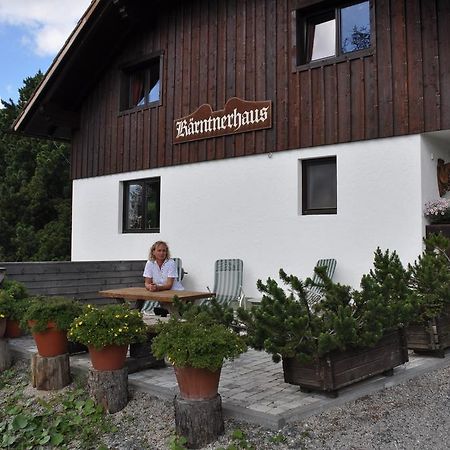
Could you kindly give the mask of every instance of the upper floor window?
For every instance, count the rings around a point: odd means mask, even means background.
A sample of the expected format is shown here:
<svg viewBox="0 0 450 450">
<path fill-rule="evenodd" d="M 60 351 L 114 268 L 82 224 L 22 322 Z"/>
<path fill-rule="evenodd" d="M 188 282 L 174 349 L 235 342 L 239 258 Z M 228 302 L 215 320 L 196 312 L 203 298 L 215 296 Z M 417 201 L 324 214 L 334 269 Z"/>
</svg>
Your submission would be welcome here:
<svg viewBox="0 0 450 450">
<path fill-rule="evenodd" d="M 335 57 L 370 48 L 371 42 L 370 1 L 360 1 L 351 3 L 346 3 L 325 9 L 303 10 L 297 12 L 297 32 L 298 64 L 300 65 L 327 58 Z"/>
<path fill-rule="evenodd" d="M 160 177 L 155 178 L 143 179 L 124 182 L 124 209 L 123 232 L 160 232 Z"/>
<path fill-rule="evenodd" d="M 317 158 L 304 160 L 301 162 L 302 168 L 302 215 L 325 214 L 336 214 L 337 210 L 337 182 L 336 157 L 328 157 L 324 158 Z"/>
<path fill-rule="evenodd" d="M 120 101 L 120 110 L 122 111 L 135 108 L 155 105 L 159 104 L 161 94 L 160 67 L 162 58 L 158 56 L 139 64 L 127 68 L 123 70 L 121 90 Z"/>
</svg>

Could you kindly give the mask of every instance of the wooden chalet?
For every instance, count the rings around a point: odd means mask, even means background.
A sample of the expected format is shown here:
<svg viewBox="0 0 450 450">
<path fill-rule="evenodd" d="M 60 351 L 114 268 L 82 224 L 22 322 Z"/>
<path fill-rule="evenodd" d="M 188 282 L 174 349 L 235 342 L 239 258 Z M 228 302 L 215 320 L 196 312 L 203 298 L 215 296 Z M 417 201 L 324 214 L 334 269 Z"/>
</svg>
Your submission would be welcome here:
<svg viewBox="0 0 450 450">
<path fill-rule="evenodd" d="M 439 198 L 436 174 L 438 160 L 450 161 L 450 2 L 446 0 L 374 0 L 360 1 L 272 0 L 186 0 L 182 2 L 153 0 L 93 0 L 13 127 L 18 133 L 70 142 L 73 189 L 72 260 L 144 260 L 152 242 L 166 239 L 174 256 L 180 257 L 189 274 L 184 280 L 187 288 L 203 288 L 213 280 L 213 261 L 220 258 L 241 258 L 244 262 L 244 291 L 256 297 L 255 280 L 277 275 L 279 268 L 302 277 L 310 276 L 318 258 L 337 259 L 336 279 L 357 286 L 362 273 L 369 271 L 376 246 L 397 250 L 403 261 L 413 261 L 421 251 L 426 220 L 423 216 L 423 203 Z"/>
</svg>

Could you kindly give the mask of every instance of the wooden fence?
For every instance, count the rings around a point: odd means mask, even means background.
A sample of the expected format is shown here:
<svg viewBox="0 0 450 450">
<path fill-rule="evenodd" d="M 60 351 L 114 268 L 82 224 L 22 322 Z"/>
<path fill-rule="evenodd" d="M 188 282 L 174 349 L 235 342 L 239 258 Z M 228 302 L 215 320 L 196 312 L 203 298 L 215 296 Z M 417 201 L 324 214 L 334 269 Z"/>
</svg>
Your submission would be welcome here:
<svg viewBox="0 0 450 450">
<path fill-rule="evenodd" d="M 24 284 L 30 295 L 62 296 L 83 301 L 96 300 L 96 303 L 108 303 L 112 301 L 98 296 L 99 290 L 133 286 L 143 286 L 143 272 L 146 261 L 134 260 L 132 261 L 97 261 L 71 262 L 0 262 L 0 267 L 6 268 L 6 277 Z"/>
</svg>

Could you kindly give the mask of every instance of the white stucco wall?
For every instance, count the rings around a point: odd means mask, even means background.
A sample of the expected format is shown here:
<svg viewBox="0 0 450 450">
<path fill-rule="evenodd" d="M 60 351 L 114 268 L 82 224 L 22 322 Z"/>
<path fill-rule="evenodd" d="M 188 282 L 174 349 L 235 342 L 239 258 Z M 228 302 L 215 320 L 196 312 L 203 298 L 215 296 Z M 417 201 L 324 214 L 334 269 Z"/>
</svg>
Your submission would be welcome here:
<svg viewBox="0 0 450 450">
<path fill-rule="evenodd" d="M 397 250 L 403 262 L 412 261 L 420 253 L 423 228 L 422 202 L 432 183 L 422 181 L 421 168 L 431 152 L 418 135 L 288 151 L 269 155 L 259 155 L 73 181 L 73 223 L 72 260 L 146 259 L 150 245 L 160 239 L 168 241 L 173 255 L 182 258 L 187 275 L 184 282 L 187 289 L 202 289 L 213 286 L 213 264 L 217 258 L 242 258 L 244 262 L 244 289 L 247 295 L 258 296 L 255 285 L 258 278 L 276 277 L 280 267 L 303 278 L 310 275 L 318 258 L 337 258 L 336 280 L 358 286 L 361 275 L 371 268 L 373 252 L 377 246 Z M 302 216 L 299 212 L 299 159 L 333 155 L 337 156 L 338 202 L 337 215 Z M 121 234 L 121 180 L 161 176 L 161 234 Z"/>
</svg>

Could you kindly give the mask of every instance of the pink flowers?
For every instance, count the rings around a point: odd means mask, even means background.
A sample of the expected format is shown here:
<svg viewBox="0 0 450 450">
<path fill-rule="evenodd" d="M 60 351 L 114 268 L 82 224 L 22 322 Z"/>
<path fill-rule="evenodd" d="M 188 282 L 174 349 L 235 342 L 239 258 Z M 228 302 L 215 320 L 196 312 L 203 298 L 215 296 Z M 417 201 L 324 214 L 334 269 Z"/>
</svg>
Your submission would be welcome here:
<svg viewBox="0 0 450 450">
<path fill-rule="evenodd" d="M 425 203 L 424 211 L 424 215 L 432 221 L 440 221 L 444 219 L 448 219 L 450 216 L 450 200 L 445 198 L 441 198 L 441 199 Z"/>
</svg>

